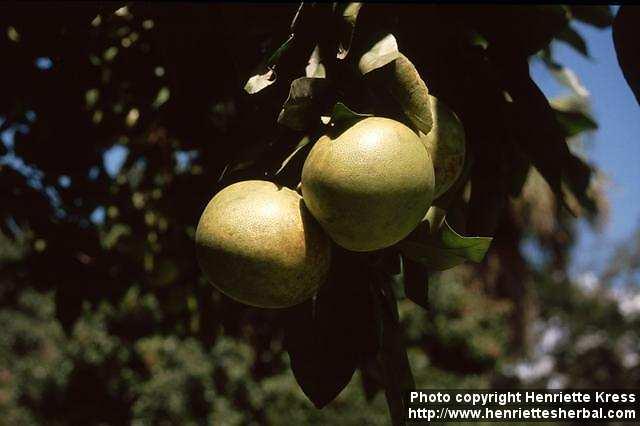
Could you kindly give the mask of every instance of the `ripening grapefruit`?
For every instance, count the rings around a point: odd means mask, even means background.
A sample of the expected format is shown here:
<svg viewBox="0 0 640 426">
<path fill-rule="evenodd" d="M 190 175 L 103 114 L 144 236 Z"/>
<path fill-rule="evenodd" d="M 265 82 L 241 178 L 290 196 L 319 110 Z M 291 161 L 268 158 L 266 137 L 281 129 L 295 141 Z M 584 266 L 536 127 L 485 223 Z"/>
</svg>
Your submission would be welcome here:
<svg viewBox="0 0 640 426">
<path fill-rule="evenodd" d="M 226 295 L 242 303 L 262 308 L 281 308 L 296 305 L 310 298 L 327 278 L 330 262 L 330 241 L 319 225 L 307 210 L 299 194 L 294 191 L 267 181 L 251 180 L 236 183 L 224 188 L 211 199 L 201 216 L 196 232 L 196 253 L 199 265 L 209 281 Z"/>
<path fill-rule="evenodd" d="M 382 117 L 371 117 L 360 120 L 336 137 L 323 136 L 315 143 L 303 165 L 301 187 L 304 201 L 309 210 L 335 242 L 346 249 L 354 251 L 372 251 L 393 245 L 408 235 L 418 224 L 430 206 L 434 195 L 434 172 L 430 156 L 416 133 L 400 122 Z"/>
</svg>

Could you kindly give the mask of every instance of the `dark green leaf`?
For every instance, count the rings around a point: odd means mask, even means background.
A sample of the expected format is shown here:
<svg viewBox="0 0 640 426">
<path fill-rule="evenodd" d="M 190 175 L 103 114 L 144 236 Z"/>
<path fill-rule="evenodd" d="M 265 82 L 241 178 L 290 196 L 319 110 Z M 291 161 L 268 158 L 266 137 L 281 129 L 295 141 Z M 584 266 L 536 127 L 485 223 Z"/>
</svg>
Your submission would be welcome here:
<svg viewBox="0 0 640 426">
<path fill-rule="evenodd" d="M 592 6 L 582 5 L 569 5 L 569 7 L 572 17 L 578 20 L 596 27 L 599 28 L 607 28 L 613 23 L 613 15 L 609 5 L 596 5 Z"/>
<path fill-rule="evenodd" d="M 307 130 L 315 124 L 319 124 L 320 115 L 322 110 L 328 106 L 329 90 L 329 80 L 322 78 L 301 77 L 295 80 L 291 83 L 289 95 L 284 104 L 277 121 L 281 124 L 295 130 Z"/>
<path fill-rule="evenodd" d="M 613 24 L 613 38 L 619 65 L 627 82 L 634 94 L 638 103 L 640 104 L 640 50 L 638 46 L 638 28 L 640 25 L 640 10 L 638 7 L 623 5 L 619 9 Z"/>
<path fill-rule="evenodd" d="M 519 147 L 531 159 L 532 163 L 542 175 L 560 201 L 575 217 L 578 213 L 570 207 L 563 195 L 561 182 L 566 162 L 570 158 L 571 154 L 565 140 L 563 131 L 548 100 L 530 76 L 528 65 L 525 59 L 502 58 L 504 61 L 502 65 L 502 77 L 513 100 L 508 106 L 507 114 L 512 135 Z"/>
<path fill-rule="evenodd" d="M 583 132 L 586 131 L 596 130 L 598 127 L 597 123 L 588 115 L 586 113 L 579 111 L 563 111 L 558 109 L 554 109 L 556 119 L 562 128 L 566 137 L 571 137 Z"/>
<path fill-rule="evenodd" d="M 575 29 L 570 26 L 566 26 L 556 37 L 556 38 L 566 43 L 585 56 L 590 58 L 587 45 L 585 41 L 579 33 Z"/>
<path fill-rule="evenodd" d="M 405 257 L 420 263 L 425 266 L 430 270 L 445 270 L 463 263 L 468 260 L 475 262 L 481 262 L 490 246 L 492 239 L 491 237 L 468 237 L 462 236 L 453 230 L 449 225 L 445 220 L 437 235 L 429 236 L 420 240 L 407 239 L 400 242 L 398 246 L 402 253 Z"/>
<path fill-rule="evenodd" d="M 403 257 L 402 261 L 403 267 L 403 272 L 406 296 L 412 301 L 425 309 L 428 309 L 428 285 L 429 271 L 425 266 L 406 257 Z"/>
<path fill-rule="evenodd" d="M 294 34 L 290 34 L 287 40 L 271 55 L 267 61 L 266 66 L 270 68 L 277 64 L 282 55 L 290 48 L 295 38 Z"/>
<path fill-rule="evenodd" d="M 466 8 L 466 15 L 471 25 L 477 27 L 480 33 L 488 40 L 490 45 L 507 54 L 519 54 L 525 56 L 532 54 L 548 45 L 554 36 L 558 34 L 566 25 L 568 21 L 567 9 L 561 5 L 496 5 L 490 6 L 485 5 Z"/>
<path fill-rule="evenodd" d="M 373 115 L 371 114 L 356 113 L 341 102 L 337 102 L 334 106 L 330 117 L 328 123 L 331 127 L 331 133 L 335 135 L 359 121 Z"/>
<path fill-rule="evenodd" d="M 375 398 L 379 391 L 383 389 L 384 385 L 381 369 L 377 360 L 373 359 L 368 361 L 360 368 L 361 374 L 362 387 L 367 401 L 370 402 Z"/>
<path fill-rule="evenodd" d="M 401 300 L 406 297 L 405 290 L 405 278 L 402 259 L 399 253 L 391 250 L 390 256 L 393 262 L 394 270 L 388 270 L 388 275 L 391 289 L 396 300 Z"/>
<path fill-rule="evenodd" d="M 338 37 L 339 43 L 337 55 L 338 59 L 345 59 L 350 49 L 357 18 L 360 10 L 363 4 L 356 2 L 349 2 L 347 3 L 342 3 L 338 5 L 337 13 L 340 15 Z"/>
<path fill-rule="evenodd" d="M 379 337 L 373 296 L 370 291 L 369 286 L 373 276 L 361 254 L 350 253 L 335 246 L 334 255 L 329 281 L 319 290 L 316 299 L 287 310 L 283 314 L 285 333 L 285 347 L 290 354 L 292 371 L 303 391 L 316 407 L 321 408 L 334 399 L 349 382 L 357 366 L 376 353 L 379 347 Z"/>
<path fill-rule="evenodd" d="M 311 140 L 309 136 L 304 136 L 298 144 L 290 155 L 284 160 L 283 161 L 280 167 L 275 173 L 275 175 L 279 175 L 285 168 L 290 161 L 305 147 L 309 144 Z"/>
<path fill-rule="evenodd" d="M 415 384 L 408 359 L 398 314 L 397 303 L 388 290 L 378 293 L 381 301 L 387 308 L 382 310 L 382 346 L 377 358 L 385 386 L 385 394 L 389 408 L 392 425 L 403 425 L 406 410 L 404 398 L 404 393 L 415 388 Z M 389 287 L 382 282 L 380 288 L 384 290 Z"/>
</svg>

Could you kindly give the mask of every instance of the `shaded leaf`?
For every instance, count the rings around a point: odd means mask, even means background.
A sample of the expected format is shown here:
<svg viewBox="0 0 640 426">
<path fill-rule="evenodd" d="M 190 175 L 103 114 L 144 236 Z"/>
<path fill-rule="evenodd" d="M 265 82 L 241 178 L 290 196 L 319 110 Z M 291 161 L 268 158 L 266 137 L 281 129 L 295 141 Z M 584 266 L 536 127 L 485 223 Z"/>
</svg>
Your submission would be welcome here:
<svg viewBox="0 0 640 426">
<path fill-rule="evenodd" d="M 376 310 L 369 286 L 373 279 L 372 270 L 368 268 L 363 256 L 342 250 L 334 245 L 334 256 L 329 280 L 318 292 L 315 299 L 284 311 L 282 318 L 285 331 L 285 347 L 291 357 L 291 367 L 296 379 L 303 391 L 316 407 L 321 408 L 333 400 L 349 382 L 357 366 L 377 353 L 380 340 L 377 327 Z"/>
<path fill-rule="evenodd" d="M 640 104 L 640 45 L 638 42 L 638 28 L 640 25 L 640 9 L 636 7 L 624 5 L 619 9 L 613 24 L 613 38 L 619 65 L 627 82 L 634 94 L 638 103 Z"/>
<path fill-rule="evenodd" d="M 561 5 L 489 5 L 466 7 L 466 16 L 472 26 L 476 26 L 481 34 L 488 40 L 490 45 L 506 54 L 519 54 L 523 56 L 527 56 L 534 53 L 548 45 L 554 36 L 558 34 L 568 23 L 568 16 L 567 9 Z"/>
<path fill-rule="evenodd" d="M 340 14 L 340 20 L 338 34 L 338 40 L 339 42 L 337 56 L 338 59 L 345 59 L 348 54 L 353 38 L 354 29 L 355 27 L 357 18 L 363 3 L 357 2 L 350 2 L 339 4 L 337 12 Z"/>
<path fill-rule="evenodd" d="M 366 401 L 370 402 L 375 398 L 380 390 L 382 390 L 384 385 L 382 375 L 379 364 L 376 360 L 369 360 L 365 365 L 360 367 L 362 386 Z"/>
<path fill-rule="evenodd" d="M 388 64 L 397 59 L 399 55 L 398 46 L 395 38 L 392 34 L 388 34 L 377 42 L 367 51 L 361 56 L 358 65 L 361 74 L 364 75 L 372 71 Z"/>
<path fill-rule="evenodd" d="M 428 236 L 419 240 L 415 239 L 409 239 L 401 241 L 397 246 L 405 257 L 420 263 L 425 266 L 430 270 L 445 270 L 463 263 L 468 260 L 478 263 L 482 261 L 491 244 L 492 237 L 466 237 L 459 234 L 452 229 L 445 220 L 437 235 Z"/>
<path fill-rule="evenodd" d="M 291 46 L 293 42 L 295 37 L 293 33 L 288 36 L 288 38 L 269 58 L 266 63 L 267 68 L 272 68 L 278 62 L 281 57 Z M 294 20 L 295 22 L 295 17 Z"/>
<path fill-rule="evenodd" d="M 339 133 L 352 125 L 356 122 L 365 118 L 373 116 L 371 114 L 357 113 L 353 111 L 341 102 L 337 102 L 334 106 L 328 123 L 332 128 L 332 133 Z"/>
<path fill-rule="evenodd" d="M 401 256 L 396 250 L 382 250 L 382 259 L 377 264 L 385 278 L 388 282 L 395 299 L 400 300 L 406 297 L 404 289 L 404 275 Z"/>
<path fill-rule="evenodd" d="M 505 61 L 502 65 L 503 72 L 502 77 L 513 100 L 509 105 L 509 121 L 512 125 L 511 130 L 518 145 L 530 158 L 533 164 L 543 176 L 559 200 L 576 217 L 578 213 L 569 206 L 564 198 L 561 186 L 561 181 L 566 172 L 567 163 L 571 160 L 571 154 L 565 140 L 563 130 L 557 120 L 553 109 L 543 93 L 529 75 L 528 65 L 525 59 Z"/>
<path fill-rule="evenodd" d="M 428 309 L 428 283 L 429 273 L 428 268 L 423 265 L 408 258 L 403 257 L 402 261 L 405 290 L 406 296 L 412 301 L 425 309 Z"/>
<path fill-rule="evenodd" d="M 613 21 L 613 15 L 609 5 L 595 5 L 591 6 L 583 5 L 569 5 L 569 7 L 572 17 L 578 20 L 598 28 L 605 28 L 610 26 Z"/>
<path fill-rule="evenodd" d="M 295 80 L 291 83 L 289 95 L 285 102 L 277 120 L 281 124 L 295 130 L 306 130 L 319 120 L 321 111 L 327 106 L 329 94 L 329 83 L 327 79 L 319 78 L 302 77 Z"/>
<path fill-rule="evenodd" d="M 575 29 L 570 26 L 566 26 L 556 37 L 556 38 L 566 43 L 585 56 L 590 58 L 587 45 L 585 41 L 579 33 Z"/>
<path fill-rule="evenodd" d="M 294 158 L 298 152 L 300 152 L 303 148 L 309 144 L 311 140 L 308 135 L 303 137 L 303 138 L 298 144 L 290 155 L 284 160 L 283 161 L 280 167 L 275 173 L 275 175 L 279 175 L 285 168 L 292 158 Z"/>
<path fill-rule="evenodd" d="M 381 309 L 382 328 L 381 347 L 377 359 L 385 386 L 385 395 L 389 409 L 392 425 L 403 425 L 406 410 L 404 397 L 404 393 L 415 388 L 415 384 L 403 339 L 403 334 L 399 319 L 397 304 L 389 290 L 389 282 L 382 278 L 378 296 L 386 308 Z"/>
<path fill-rule="evenodd" d="M 562 128 L 566 137 L 572 137 L 585 131 L 597 130 L 598 126 L 597 123 L 588 115 L 586 113 L 579 111 L 565 111 L 554 108 L 556 119 Z"/>
</svg>

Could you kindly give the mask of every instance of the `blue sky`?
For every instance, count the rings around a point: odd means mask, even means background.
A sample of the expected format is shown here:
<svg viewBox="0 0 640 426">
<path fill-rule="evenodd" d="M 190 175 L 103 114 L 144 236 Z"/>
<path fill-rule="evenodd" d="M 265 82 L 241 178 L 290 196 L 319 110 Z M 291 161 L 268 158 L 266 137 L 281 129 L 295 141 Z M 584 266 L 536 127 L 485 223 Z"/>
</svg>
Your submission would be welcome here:
<svg viewBox="0 0 640 426">
<path fill-rule="evenodd" d="M 593 115 L 600 128 L 586 137 L 588 159 L 603 171 L 611 182 L 607 192 L 611 206 L 610 218 L 602 233 L 594 233 L 582 220 L 579 226 L 580 230 L 579 239 L 573 253 L 573 271 L 591 268 L 598 270 L 602 267 L 615 243 L 630 237 L 640 222 L 640 109 L 618 66 L 610 29 L 602 30 L 578 23 L 573 26 L 587 42 L 592 59 L 586 58 L 564 43 L 554 43 L 553 50 L 556 60 L 576 73 L 590 94 Z M 549 74 L 541 63 L 533 61 L 531 65 L 532 76 L 549 98 L 570 93 L 569 89 L 562 86 Z"/>
</svg>

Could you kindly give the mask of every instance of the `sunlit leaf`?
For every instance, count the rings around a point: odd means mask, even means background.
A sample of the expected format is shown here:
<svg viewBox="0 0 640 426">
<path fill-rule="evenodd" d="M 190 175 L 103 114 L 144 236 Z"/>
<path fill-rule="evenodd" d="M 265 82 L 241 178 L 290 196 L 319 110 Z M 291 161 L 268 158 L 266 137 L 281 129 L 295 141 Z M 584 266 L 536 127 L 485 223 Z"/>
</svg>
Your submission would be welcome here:
<svg viewBox="0 0 640 426">
<path fill-rule="evenodd" d="M 274 70 L 270 69 L 263 74 L 258 74 L 251 77 L 247 82 L 244 87 L 245 91 L 250 94 L 254 94 L 275 83 L 276 79 L 276 75 Z"/>
<path fill-rule="evenodd" d="M 359 61 L 358 66 L 361 74 L 364 75 L 374 70 L 384 66 L 397 59 L 399 55 L 398 46 L 395 37 L 391 34 L 387 34 L 387 35 L 374 44 L 367 52 L 362 55 Z"/>
<path fill-rule="evenodd" d="M 316 45 L 310 57 L 309 62 L 305 69 L 305 73 L 306 77 L 315 78 L 326 78 L 326 71 L 324 66 L 321 62 L 319 51 L 319 46 Z"/>
<path fill-rule="evenodd" d="M 444 223 L 437 235 L 425 238 L 421 240 L 404 240 L 397 244 L 403 255 L 410 259 L 418 262 L 424 265 L 431 270 L 445 270 L 463 263 L 468 260 L 477 263 L 482 261 L 492 241 L 492 237 L 468 237 L 460 235 L 451 228 L 445 219 Z"/>
</svg>

